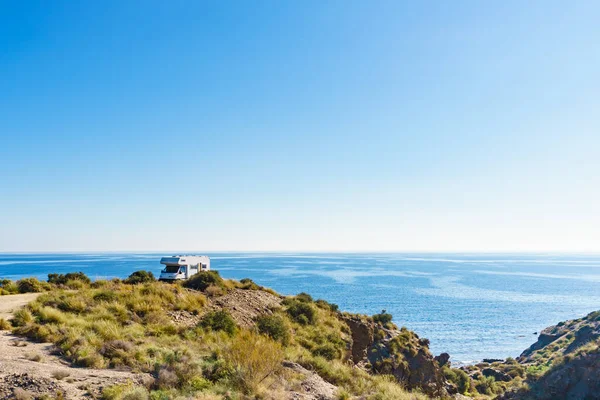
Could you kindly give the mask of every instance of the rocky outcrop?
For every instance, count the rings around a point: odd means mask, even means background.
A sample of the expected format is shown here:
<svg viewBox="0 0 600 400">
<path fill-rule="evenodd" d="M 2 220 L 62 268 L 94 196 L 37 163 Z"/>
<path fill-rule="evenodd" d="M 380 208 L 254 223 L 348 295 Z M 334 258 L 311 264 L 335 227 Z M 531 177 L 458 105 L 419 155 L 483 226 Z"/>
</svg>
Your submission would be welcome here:
<svg viewBox="0 0 600 400">
<path fill-rule="evenodd" d="M 441 353 L 440 355 L 435 357 L 435 361 L 437 361 L 440 367 L 446 366 L 450 366 L 450 355 L 447 353 Z"/>
<path fill-rule="evenodd" d="M 374 324 L 367 321 L 365 319 L 358 316 L 349 316 L 344 318 L 344 320 L 350 329 L 352 337 L 351 356 L 354 363 L 357 364 L 362 361 L 366 360 L 369 348 L 374 342 Z"/>
<path fill-rule="evenodd" d="M 515 391 L 509 391 L 499 398 L 502 400 L 526 400 L 530 399 L 547 400 L 574 399 L 600 400 L 600 360 L 600 353 L 597 352 L 585 354 L 555 366 L 539 378 L 535 380 L 530 381 L 528 387 Z"/>
<path fill-rule="evenodd" d="M 542 372 L 529 375 L 524 388 L 507 392 L 499 398 L 506 400 L 535 399 L 545 400 L 556 399 L 586 399 L 591 400 L 600 399 L 600 339 L 600 312 L 594 312 L 580 319 L 563 322 L 545 329 L 541 333 L 536 343 L 522 353 L 518 360 L 524 367 L 541 370 Z"/>
<path fill-rule="evenodd" d="M 358 316 L 342 316 L 349 327 L 352 335 L 351 355 L 355 364 L 370 367 L 372 373 L 391 375 L 399 382 L 409 389 L 417 389 L 431 396 L 448 397 L 447 385 L 439 364 L 430 353 L 427 339 L 420 339 L 415 333 L 405 329 L 387 328 L 375 323 L 371 319 Z"/>
<path fill-rule="evenodd" d="M 210 299 L 208 309 L 220 310 L 224 309 L 228 311 L 239 327 L 249 328 L 255 325 L 256 318 L 263 315 L 269 315 L 273 313 L 273 310 L 281 306 L 282 298 L 262 290 L 255 290 L 233 289 L 224 295 Z"/>
<path fill-rule="evenodd" d="M 497 370 L 493 368 L 485 368 L 481 371 L 484 377 L 492 377 L 496 381 L 508 382 L 512 380 L 511 376 L 501 371 Z"/>
<path fill-rule="evenodd" d="M 300 365 L 296 363 L 284 360 L 283 367 L 301 377 L 301 381 L 296 390 L 289 391 L 287 394 L 287 400 L 334 400 L 338 391 L 337 387 L 327 382 L 317 374 L 308 370 Z"/>
<path fill-rule="evenodd" d="M 583 318 L 562 322 L 554 326 L 548 327 L 541 332 L 537 341 L 522 353 L 518 360 L 519 362 L 524 363 L 534 362 L 537 354 L 551 345 L 556 348 L 552 352 L 558 352 L 562 355 L 571 354 L 584 345 L 597 341 L 600 337 L 600 312 L 593 312 Z"/>
</svg>

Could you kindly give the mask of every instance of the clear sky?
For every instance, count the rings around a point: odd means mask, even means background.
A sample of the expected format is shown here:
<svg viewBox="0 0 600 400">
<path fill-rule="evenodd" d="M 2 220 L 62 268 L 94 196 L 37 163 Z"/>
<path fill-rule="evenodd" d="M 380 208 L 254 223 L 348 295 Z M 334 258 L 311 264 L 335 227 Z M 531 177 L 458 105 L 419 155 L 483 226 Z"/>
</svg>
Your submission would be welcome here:
<svg viewBox="0 0 600 400">
<path fill-rule="evenodd" d="M 0 1 L 0 251 L 178 250 L 583 251 L 600 251 L 600 4 L 596 1 L 233 1 Z"/>
</svg>

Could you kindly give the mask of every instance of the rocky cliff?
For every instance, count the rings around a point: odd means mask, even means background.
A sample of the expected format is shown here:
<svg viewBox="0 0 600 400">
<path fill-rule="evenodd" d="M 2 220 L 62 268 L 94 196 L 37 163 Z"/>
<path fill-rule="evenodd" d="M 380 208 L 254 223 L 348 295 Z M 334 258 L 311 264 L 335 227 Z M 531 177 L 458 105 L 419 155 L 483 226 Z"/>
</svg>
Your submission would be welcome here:
<svg viewBox="0 0 600 400">
<path fill-rule="evenodd" d="M 375 322 L 373 319 L 362 316 L 345 314 L 342 318 L 350 328 L 352 337 L 351 354 L 352 359 L 355 364 L 375 374 L 391 375 L 406 388 L 419 390 L 430 396 L 441 397 L 448 397 L 447 384 L 439 364 L 429 351 L 429 341 L 421 338 L 415 333 L 404 328 L 399 329 L 391 323 L 384 324 Z"/>
<path fill-rule="evenodd" d="M 583 318 L 559 323 L 543 330 L 536 342 L 521 354 L 517 361 L 526 368 L 527 376 L 525 383 L 522 387 L 507 391 L 501 398 L 506 400 L 511 399 L 600 399 L 600 310 L 589 314 Z"/>
</svg>

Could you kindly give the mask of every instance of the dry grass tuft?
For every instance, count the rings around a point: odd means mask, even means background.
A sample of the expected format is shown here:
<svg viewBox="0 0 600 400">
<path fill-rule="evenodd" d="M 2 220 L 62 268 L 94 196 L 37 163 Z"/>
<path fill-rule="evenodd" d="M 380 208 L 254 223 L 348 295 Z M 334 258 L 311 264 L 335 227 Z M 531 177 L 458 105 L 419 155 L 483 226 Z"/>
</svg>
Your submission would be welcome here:
<svg viewBox="0 0 600 400">
<path fill-rule="evenodd" d="M 57 370 L 52 373 L 52 377 L 58 380 L 61 380 L 70 376 L 70 372 L 65 370 Z"/>
</svg>

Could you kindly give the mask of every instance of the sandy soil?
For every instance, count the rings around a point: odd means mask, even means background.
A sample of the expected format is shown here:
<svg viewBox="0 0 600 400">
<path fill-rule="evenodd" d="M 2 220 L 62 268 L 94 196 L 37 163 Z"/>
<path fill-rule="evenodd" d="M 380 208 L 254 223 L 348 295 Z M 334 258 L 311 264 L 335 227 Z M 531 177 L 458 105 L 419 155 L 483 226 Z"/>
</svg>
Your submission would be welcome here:
<svg viewBox="0 0 600 400">
<path fill-rule="evenodd" d="M 0 318 L 9 319 L 14 311 L 22 307 L 32 301 L 36 299 L 41 293 L 27 293 L 25 294 L 18 294 L 14 295 L 0 296 Z"/>
<path fill-rule="evenodd" d="M 28 392 L 32 398 L 44 394 L 52 396 L 59 392 L 63 392 L 65 399 L 81 399 L 92 398 L 100 393 L 103 387 L 123 382 L 132 381 L 138 383 L 147 382 L 151 378 L 144 374 L 137 374 L 127 371 L 103 370 L 71 367 L 68 362 L 60 357 L 60 352 L 53 344 L 32 342 L 2 330 L 0 334 L 0 399 L 11 398 L 15 390 Z M 36 298 L 38 294 L 21 294 L 0 297 L 0 316 L 9 319 L 12 312 Z"/>
</svg>

